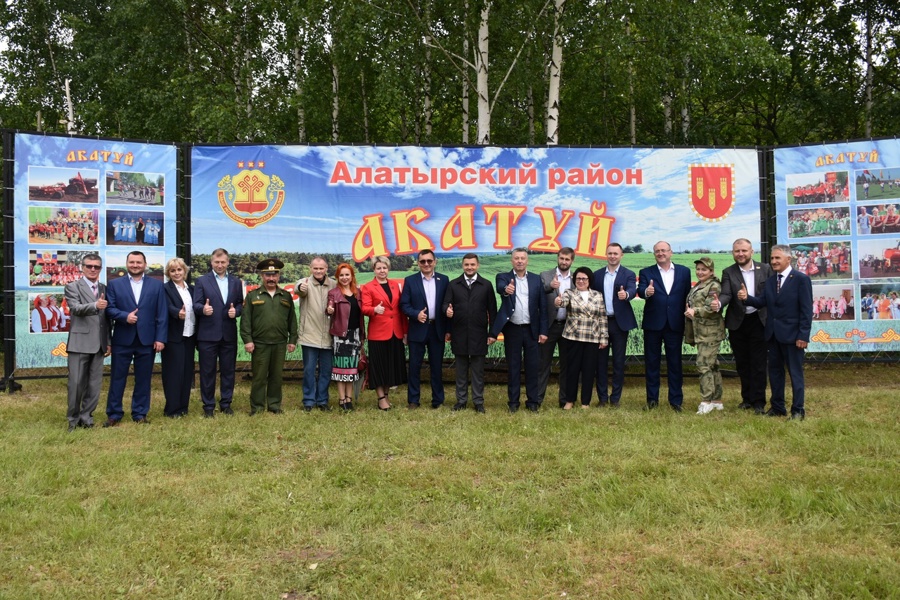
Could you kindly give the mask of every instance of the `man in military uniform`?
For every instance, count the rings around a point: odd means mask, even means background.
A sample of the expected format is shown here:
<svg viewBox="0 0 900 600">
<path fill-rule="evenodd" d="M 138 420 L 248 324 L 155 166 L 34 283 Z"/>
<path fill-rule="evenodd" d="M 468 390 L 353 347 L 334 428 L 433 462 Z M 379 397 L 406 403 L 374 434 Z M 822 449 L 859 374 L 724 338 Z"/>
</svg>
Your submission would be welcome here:
<svg viewBox="0 0 900 600">
<path fill-rule="evenodd" d="M 286 353 L 295 351 L 298 332 L 297 318 L 292 295 L 277 285 L 284 265 L 280 260 L 269 258 L 259 263 L 257 269 L 263 279 L 263 286 L 248 293 L 244 304 L 240 330 L 246 351 L 251 354 L 252 385 L 250 399 L 251 415 L 267 410 L 276 414 L 281 413 L 283 367 Z"/>
</svg>

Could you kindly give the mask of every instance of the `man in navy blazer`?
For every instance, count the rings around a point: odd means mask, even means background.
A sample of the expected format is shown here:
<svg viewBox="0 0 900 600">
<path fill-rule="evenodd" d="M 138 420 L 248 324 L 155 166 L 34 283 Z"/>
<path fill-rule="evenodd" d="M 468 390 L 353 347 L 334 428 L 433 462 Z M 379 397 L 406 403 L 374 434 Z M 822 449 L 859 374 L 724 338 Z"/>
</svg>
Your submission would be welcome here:
<svg viewBox="0 0 900 600">
<path fill-rule="evenodd" d="M 623 389 L 627 342 L 629 332 L 637 327 L 631 301 L 636 295 L 636 278 L 634 272 L 620 265 L 623 254 L 623 247 L 615 242 L 608 245 L 606 249 L 607 267 L 595 272 L 591 288 L 603 293 L 607 314 L 609 337 L 609 346 L 600 349 L 596 384 L 599 400 L 599 406 L 604 407 L 607 403 L 612 407 L 618 407 Z M 609 350 L 612 349 L 613 365 L 612 389 L 610 394 L 608 380 Z"/>
<path fill-rule="evenodd" d="M 436 258 L 432 249 L 422 249 L 418 255 L 419 273 L 405 278 L 400 300 L 400 309 L 409 319 L 408 341 L 409 349 L 408 406 L 411 410 L 420 406 L 420 391 L 421 369 L 425 354 L 427 348 L 432 393 L 431 405 L 434 410 L 443 404 L 445 398 L 442 377 L 443 360 L 447 327 L 446 314 L 440 309 L 449 281 L 448 277 L 436 271 Z"/>
<path fill-rule="evenodd" d="M 193 299 L 193 309 L 197 318 L 197 341 L 199 364 L 201 397 L 205 417 L 213 417 L 216 403 L 215 396 L 217 362 L 220 375 L 220 412 L 233 415 L 231 406 L 233 395 L 237 349 L 237 320 L 241 314 L 244 300 L 242 283 L 238 278 L 227 273 L 230 260 L 226 250 L 219 248 L 212 252 L 210 263 L 212 271 L 198 278 L 195 284 Z"/>
<path fill-rule="evenodd" d="M 116 427 L 123 417 L 123 397 L 130 364 L 134 362 L 134 384 L 132 397 L 131 416 L 136 423 L 146 423 L 150 405 L 150 387 L 155 353 L 163 350 L 168 338 L 168 322 L 167 303 L 163 283 L 145 275 L 146 257 L 141 251 L 132 251 L 126 256 L 127 275 L 111 281 L 106 288 L 107 301 L 106 316 L 114 322 L 111 344 L 111 369 L 106 411 L 108 419 L 104 427 Z"/>
<path fill-rule="evenodd" d="M 647 406 L 650 410 L 658 407 L 661 370 L 661 348 L 665 346 L 668 386 L 668 400 L 674 411 L 681 412 L 683 399 L 682 384 L 682 344 L 684 333 L 684 316 L 687 296 L 691 288 L 691 271 L 687 267 L 671 263 L 672 252 L 670 244 L 660 240 L 653 248 L 656 265 L 641 270 L 639 274 L 638 295 L 645 300 L 643 319 Z"/>
<path fill-rule="evenodd" d="M 501 331 L 504 336 L 504 348 L 509 371 L 508 380 L 508 404 L 510 412 L 515 413 L 520 406 L 522 360 L 524 355 L 526 387 L 526 409 L 536 413 L 540 406 L 538 381 L 539 377 L 539 344 L 546 343 L 548 330 L 548 313 L 545 296 L 539 275 L 527 272 L 528 256 L 526 248 L 515 248 L 511 258 L 513 270 L 496 276 L 496 289 L 501 298 L 501 304 L 490 335 L 496 339 Z"/>
<path fill-rule="evenodd" d="M 766 280 L 763 296 L 750 296 L 745 286 L 736 293 L 739 299 L 756 308 L 767 308 L 765 334 L 768 344 L 768 369 L 771 392 L 769 416 L 786 416 L 784 367 L 787 367 L 791 377 L 792 391 L 791 419 L 805 419 L 805 392 L 803 365 L 804 353 L 810 338 L 812 323 L 812 286 L 810 277 L 791 268 L 791 251 L 788 245 L 778 245 L 771 247 L 770 264 L 775 274 Z"/>
</svg>

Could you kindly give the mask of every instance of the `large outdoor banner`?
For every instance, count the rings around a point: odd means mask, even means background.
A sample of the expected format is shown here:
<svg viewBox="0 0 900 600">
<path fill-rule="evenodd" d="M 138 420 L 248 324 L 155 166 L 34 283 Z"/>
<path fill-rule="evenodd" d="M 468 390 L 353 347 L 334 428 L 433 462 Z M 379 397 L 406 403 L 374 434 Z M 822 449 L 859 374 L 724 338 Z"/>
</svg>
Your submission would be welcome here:
<svg viewBox="0 0 900 600">
<path fill-rule="evenodd" d="M 146 254 L 150 276 L 162 279 L 166 259 L 175 256 L 176 236 L 175 208 L 176 170 L 176 147 L 168 145 L 24 134 L 15 134 L 14 204 L 16 351 L 16 368 L 65 366 L 67 333 L 70 323 L 69 311 L 64 298 L 64 285 L 81 277 L 80 264 L 84 254 L 99 253 L 105 267 L 101 276 L 103 283 L 125 274 L 126 254 L 135 248 Z"/>
<path fill-rule="evenodd" d="M 422 248 L 433 248 L 439 257 L 438 270 L 454 278 L 460 274 L 461 255 L 475 251 L 481 258 L 480 274 L 493 281 L 496 273 L 511 269 L 508 253 L 517 246 L 548 254 L 530 256 L 529 270 L 536 272 L 555 267 L 555 252 L 564 245 L 575 249 L 577 266 L 601 267 L 609 241 L 625 246 L 624 265 L 635 270 L 654 264 L 652 246 L 661 239 L 671 243 L 676 261 L 694 269 L 693 259 L 703 254 L 714 254 L 718 271 L 732 262 L 730 251 L 734 239 L 745 236 L 760 248 L 760 188 L 757 150 L 749 149 L 688 149 L 486 148 L 302 146 L 194 146 L 191 161 L 192 242 L 195 257 L 224 246 L 231 254 L 232 264 L 248 284 L 257 281 L 252 271 L 256 258 L 277 253 L 287 263 L 282 283 L 292 284 L 300 270 L 292 263 L 295 253 L 340 255 L 341 259 L 362 262 L 374 255 L 411 256 Z M 360 282 L 372 279 L 363 264 Z M 410 273 L 396 269 L 390 276 L 403 277 Z"/>
<path fill-rule="evenodd" d="M 813 283 L 813 332 L 810 351 L 873 351 L 900 350 L 900 209 L 900 141 L 893 139 L 775 149 L 774 154 L 778 242 L 791 245 L 795 268 L 809 275 Z"/>
</svg>

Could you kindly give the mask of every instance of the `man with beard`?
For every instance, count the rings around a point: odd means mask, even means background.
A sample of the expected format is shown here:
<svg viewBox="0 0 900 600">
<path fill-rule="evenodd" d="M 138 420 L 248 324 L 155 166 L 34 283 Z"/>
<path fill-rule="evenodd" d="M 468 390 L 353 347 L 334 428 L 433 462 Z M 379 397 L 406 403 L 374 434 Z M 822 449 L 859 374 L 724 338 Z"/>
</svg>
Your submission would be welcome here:
<svg viewBox="0 0 900 600">
<path fill-rule="evenodd" d="M 753 247 L 749 240 L 741 238 L 734 241 L 732 253 L 735 263 L 722 271 L 722 289 L 719 298 L 712 302 L 712 309 L 717 310 L 725 308 L 725 324 L 741 384 L 741 402 L 738 408 L 753 409 L 758 415 L 764 412 L 766 400 L 765 396 L 767 363 L 767 347 L 764 333 L 766 317 L 766 308 L 756 308 L 745 303 L 736 296 L 742 285 L 755 296 L 763 296 L 766 280 L 773 274 L 770 266 L 753 260 Z"/>
<path fill-rule="evenodd" d="M 557 267 L 544 271 L 540 274 L 549 314 L 548 335 L 547 342 L 541 346 L 540 361 L 539 388 L 538 396 L 540 405 L 543 401 L 549 382 L 551 367 L 555 348 L 559 346 L 559 363 L 558 394 L 559 406 L 563 407 L 566 403 L 565 385 L 566 373 L 566 364 L 565 355 L 561 341 L 566 319 L 566 308 L 558 308 L 554 305 L 556 298 L 572 287 L 570 270 L 574 257 L 574 250 L 568 246 L 559 250 L 557 257 Z"/>
</svg>

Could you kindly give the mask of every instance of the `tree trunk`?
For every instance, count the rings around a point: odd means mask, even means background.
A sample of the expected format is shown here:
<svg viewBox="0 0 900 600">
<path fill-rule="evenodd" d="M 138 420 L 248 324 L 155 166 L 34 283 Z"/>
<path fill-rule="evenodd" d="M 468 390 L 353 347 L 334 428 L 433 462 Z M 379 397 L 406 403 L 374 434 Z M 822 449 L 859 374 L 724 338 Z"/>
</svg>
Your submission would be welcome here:
<svg viewBox="0 0 900 600">
<path fill-rule="evenodd" d="M 331 67 L 332 73 L 332 142 L 336 144 L 339 140 L 339 76 L 338 67 L 334 56 L 332 54 L 332 63 Z"/>
<path fill-rule="evenodd" d="M 469 81 L 463 72 L 462 85 L 462 144 L 469 144 L 470 111 L 469 108 Z M 465 0 L 464 7 L 465 6 L 462 57 L 468 57 L 469 49 L 469 35 L 468 24 L 469 4 L 468 0 Z"/>
<path fill-rule="evenodd" d="M 562 51 L 563 37 L 561 20 L 565 9 L 565 0 L 554 0 L 554 24 L 552 46 L 549 68 L 548 95 L 546 122 L 546 144 L 556 146 L 559 142 L 559 110 L 561 75 L 563 49 Z"/>
<path fill-rule="evenodd" d="M 490 145 L 491 114 L 488 82 L 489 30 L 489 19 L 491 7 L 491 0 L 485 0 L 481 11 L 477 43 L 474 60 L 476 72 L 476 86 L 478 110 L 478 118 L 476 144 L 481 145 Z"/>
<path fill-rule="evenodd" d="M 869 3 L 866 3 L 865 38 L 866 38 L 865 59 L 866 63 L 865 90 L 865 137 L 871 138 L 872 134 L 873 90 L 872 44 L 873 33 L 871 16 L 869 7 Z"/>
<path fill-rule="evenodd" d="M 295 36 L 293 47 L 295 90 L 295 94 L 297 105 L 297 124 L 298 143 L 306 143 L 305 110 L 303 103 L 303 55 L 300 46 L 300 41 L 299 36 Z"/>
</svg>

